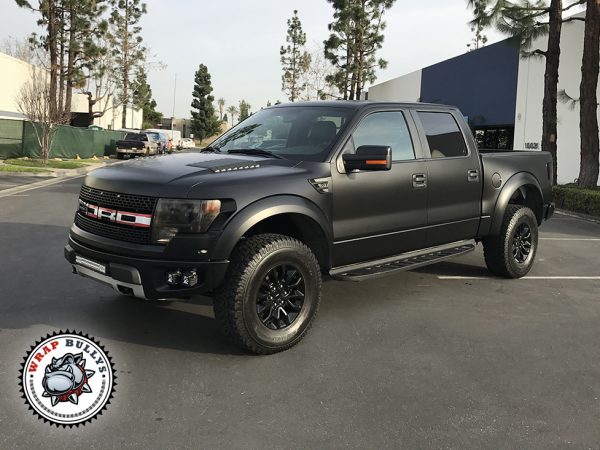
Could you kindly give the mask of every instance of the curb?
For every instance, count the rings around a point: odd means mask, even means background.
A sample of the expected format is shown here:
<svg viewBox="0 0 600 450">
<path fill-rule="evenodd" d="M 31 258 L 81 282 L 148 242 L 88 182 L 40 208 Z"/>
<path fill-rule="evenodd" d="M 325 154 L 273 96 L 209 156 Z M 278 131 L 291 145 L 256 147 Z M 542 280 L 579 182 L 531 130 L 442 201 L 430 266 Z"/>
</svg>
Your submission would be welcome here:
<svg viewBox="0 0 600 450">
<path fill-rule="evenodd" d="M 598 224 L 600 224 L 600 217 L 588 215 L 580 213 L 570 211 L 557 208 L 555 212 L 560 215 L 579 219 Z"/>
<path fill-rule="evenodd" d="M 90 163 L 87 166 L 76 169 L 51 169 L 47 172 L 21 172 L 17 171 L 13 172 L 8 172 L 0 171 L 0 176 L 12 176 L 37 177 L 53 178 L 66 177 L 72 177 L 80 175 L 84 175 L 96 169 L 115 164 L 119 164 L 126 161 L 116 161 L 111 163 L 102 162 L 98 163 Z"/>
</svg>

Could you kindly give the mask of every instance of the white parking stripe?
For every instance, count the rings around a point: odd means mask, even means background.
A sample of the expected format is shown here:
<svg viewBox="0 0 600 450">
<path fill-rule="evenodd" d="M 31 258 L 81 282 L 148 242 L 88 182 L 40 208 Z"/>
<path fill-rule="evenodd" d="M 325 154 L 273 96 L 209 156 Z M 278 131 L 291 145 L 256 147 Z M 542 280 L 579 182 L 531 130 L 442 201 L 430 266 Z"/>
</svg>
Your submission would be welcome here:
<svg viewBox="0 0 600 450">
<path fill-rule="evenodd" d="M 600 241 L 600 238 L 563 238 L 545 237 L 541 237 L 538 239 L 543 240 L 566 241 Z"/>
<path fill-rule="evenodd" d="M 600 276 L 527 276 L 519 279 L 523 280 L 600 280 Z M 481 276 L 446 276 L 440 275 L 436 277 L 441 280 L 475 280 L 496 279 L 500 279 L 500 278 Z"/>
</svg>

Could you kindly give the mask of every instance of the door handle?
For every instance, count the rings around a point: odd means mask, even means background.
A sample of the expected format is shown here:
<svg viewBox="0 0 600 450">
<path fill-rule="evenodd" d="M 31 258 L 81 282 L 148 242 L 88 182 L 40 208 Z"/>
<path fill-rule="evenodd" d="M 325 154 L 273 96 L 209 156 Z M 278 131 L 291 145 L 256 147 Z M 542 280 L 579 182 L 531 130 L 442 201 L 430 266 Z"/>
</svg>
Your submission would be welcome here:
<svg viewBox="0 0 600 450">
<path fill-rule="evenodd" d="M 468 181 L 472 182 L 479 181 L 479 175 L 478 170 L 468 170 Z"/>
<path fill-rule="evenodd" d="M 420 173 L 416 173 L 418 174 L 413 174 L 412 177 L 413 188 L 423 188 L 427 187 L 427 178 L 426 174 Z"/>
</svg>

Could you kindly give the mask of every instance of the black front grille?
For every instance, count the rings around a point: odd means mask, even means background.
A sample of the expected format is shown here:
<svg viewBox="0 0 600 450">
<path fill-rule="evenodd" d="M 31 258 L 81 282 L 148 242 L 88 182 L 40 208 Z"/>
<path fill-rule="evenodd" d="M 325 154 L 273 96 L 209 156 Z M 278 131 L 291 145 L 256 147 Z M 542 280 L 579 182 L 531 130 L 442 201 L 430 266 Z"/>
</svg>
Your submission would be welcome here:
<svg viewBox="0 0 600 450">
<path fill-rule="evenodd" d="M 156 198 L 151 197 L 117 193 L 88 187 L 89 186 L 81 186 L 80 199 L 85 202 L 93 205 L 117 210 L 127 212 L 145 214 L 153 214 L 157 202 Z M 77 211 L 75 219 L 75 224 L 84 231 L 97 235 L 113 239 L 142 244 L 147 244 L 151 243 L 151 228 L 143 228 L 119 224 L 88 217 Z"/>
<path fill-rule="evenodd" d="M 157 199 L 152 197 L 118 193 L 96 189 L 83 185 L 80 192 L 80 199 L 98 206 L 116 209 L 128 212 L 152 214 L 157 203 Z"/>
<path fill-rule="evenodd" d="M 77 212 L 75 219 L 75 224 L 84 231 L 100 236 L 134 243 L 145 244 L 151 243 L 151 233 L 150 228 L 138 228 L 126 225 L 115 224 L 85 217 L 81 213 Z"/>
</svg>

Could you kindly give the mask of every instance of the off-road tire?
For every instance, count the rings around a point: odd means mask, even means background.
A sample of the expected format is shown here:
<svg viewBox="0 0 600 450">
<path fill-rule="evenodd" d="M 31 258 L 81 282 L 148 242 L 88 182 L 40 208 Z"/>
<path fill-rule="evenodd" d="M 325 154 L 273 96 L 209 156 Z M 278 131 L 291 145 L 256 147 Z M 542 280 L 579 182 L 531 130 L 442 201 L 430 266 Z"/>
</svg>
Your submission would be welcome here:
<svg viewBox="0 0 600 450">
<path fill-rule="evenodd" d="M 505 213 L 499 234 L 494 236 L 489 236 L 483 240 L 485 262 L 489 270 L 496 275 L 507 278 L 519 278 L 525 276 L 530 270 L 534 263 L 538 245 L 538 227 L 537 220 L 533 212 L 530 208 L 519 205 L 515 205 L 509 204 Z M 513 254 L 513 240 L 519 228 L 523 224 L 530 229 L 531 237 L 531 249 L 525 261 L 519 262 Z"/>
<path fill-rule="evenodd" d="M 224 281 L 215 294 L 213 302 L 215 317 L 226 337 L 236 345 L 251 352 L 259 354 L 269 354 L 286 350 L 298 343 L 306 334 L 310 328 L 318 311 L 321 297 L 321 275 L 319 265 L 313 252 L 301 242 L 288 236 L 276 234 L 260 234 L 242 240 L 233 251 Z M 304 302 L 296 319 L 285 328 L 276 330 L 268 328 L 260 319 L 257 310 L 258 293 L 267 273 L 282 264 L 294 266 L 303 278 L 303 285 L 305 289 Z"/>
</svg>

